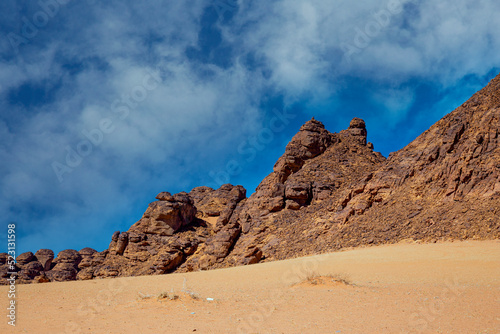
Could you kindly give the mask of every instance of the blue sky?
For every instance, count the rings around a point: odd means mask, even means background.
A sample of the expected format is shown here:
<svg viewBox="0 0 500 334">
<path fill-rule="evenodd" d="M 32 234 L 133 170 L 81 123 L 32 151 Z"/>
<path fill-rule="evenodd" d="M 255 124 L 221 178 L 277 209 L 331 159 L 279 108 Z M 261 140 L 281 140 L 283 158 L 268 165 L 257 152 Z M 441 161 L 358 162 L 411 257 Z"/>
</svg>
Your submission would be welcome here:
<svg viewBox="0 0 500 334">
<path fill-rule="evenodd" d="M 369 139 L 384 156 L 401 148 L 470 97 L 500 71 L 499 2 L 495 0 L 412 0 L 308 1 L 238 0 L 134 1 L 56 0 L 24 1 L 5 0 L 0 5 L 0 215 L 5 225 L 0 231 L 0 240 L 6 240 L 7 223 L 17 222 L 17 252 L 50 248 L 57 252 L 69 248 L 92 247 L 100 251 L 107 248 L 113 231 L 126 229 L 138 220 L 159 191 L 179 192 L 203 185 L 215 187 L 227 182 L 246 186 L 249 195 L 269 172 L 300 125 L 314 116 L 335 133 L 347 127 L 351 117 L 362 117 L 367 123 Z"/>
</svg>

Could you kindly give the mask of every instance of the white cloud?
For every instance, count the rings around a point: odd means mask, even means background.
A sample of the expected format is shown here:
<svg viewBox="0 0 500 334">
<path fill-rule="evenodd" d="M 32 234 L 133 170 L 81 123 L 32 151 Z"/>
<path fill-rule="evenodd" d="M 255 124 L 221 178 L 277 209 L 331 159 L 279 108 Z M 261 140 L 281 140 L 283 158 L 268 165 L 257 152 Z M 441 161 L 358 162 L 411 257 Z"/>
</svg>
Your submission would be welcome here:
<svg viewBox="0 0 500 334">
<path fill-rule="evenodd" d="M 381 2 L 369 0 L 334 4 L 323 1 L 296 1 L 255 2 L 241 9 L 237 20 L 243 31 L 243 36 L 233 37 L 241 42 L 241 47 L 248 52 L 255 51 L 264 55 L 273 69 L 273 78 L 279 86 L 291 91 L 309 89 L 312 85 L 321 86 L 329 79 L 333 81 L 336 76 L 347 74 L 386 80 L 404 81 L 411 75 L 446 81 L 449 85 L 470 73 L 483 75 L 493 67 L 500 65 L 500 37 L 496 33 L 500 28 L 500 21 L 495 18 L 495 13 L 500 10 L 500 3 L 493 0 L 479 2 L 468 0 L 455 1 L 449 0 L 437 2 L 428 0 L 420 1 L 400 1 L 408 4 L 400 13 L 390 14 L 388 24 L 385 19 L 377 20 L 377 13 L 383 10 L 389 13 L 390 4 L 393 0 Z M 350 64 L 331 51 L 341 49 L 344 43 L 359 47 L 355 39 L 360 35 L 366 36 L 366 47 L 359 48 L 359 53 L 352 55 Z M 379 31 L 375 29 L 378 23 Z"/>
</svg>

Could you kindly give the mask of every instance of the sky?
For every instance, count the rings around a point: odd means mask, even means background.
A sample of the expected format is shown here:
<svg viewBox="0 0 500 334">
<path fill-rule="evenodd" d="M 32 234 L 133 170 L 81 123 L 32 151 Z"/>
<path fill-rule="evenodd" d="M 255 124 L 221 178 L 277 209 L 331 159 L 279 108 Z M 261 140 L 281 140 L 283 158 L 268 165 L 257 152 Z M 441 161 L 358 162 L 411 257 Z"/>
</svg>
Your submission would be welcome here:
<svg viewBox="0 0 500 334">
<path fill-rule="evenodd" d="M 159 191 L 179 192 L 206 185 L 216 188 L 225 183 L 240 184 L 246 188 L 248 197 L 267 174 L 301 125 L 313 117 L 323 122 L 331 133 L 347 128 L 353 116 L 366 120 L 369 141 L 385 156 L 402 148 L 446 114 L 455 109 L 500 72 L 500 2 L 496 0 L 355 0 L 229 0 L 141 1 L 50 0 L 30 1 L 0 1 L 0 218 L 0 251 L 7 251 L 7 225 L 15 223 L 17 253 L 47 248 L 55 251 L 91 247 L 101 252 L 108 247 L 113 231 L 125 231 L 142 216 Z"/>
</svg>

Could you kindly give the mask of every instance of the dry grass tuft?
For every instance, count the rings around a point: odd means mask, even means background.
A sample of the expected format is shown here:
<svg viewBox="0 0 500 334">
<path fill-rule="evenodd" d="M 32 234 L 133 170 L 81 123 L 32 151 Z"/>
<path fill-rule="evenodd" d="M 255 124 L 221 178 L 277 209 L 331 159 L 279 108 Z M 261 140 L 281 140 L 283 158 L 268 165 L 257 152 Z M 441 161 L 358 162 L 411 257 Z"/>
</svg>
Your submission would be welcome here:
<svg viewBox="0 0 500 334">
<path fill-rule="evenodd" d="M 144 300 L 155 298 L 160 301 L 163 300 L 168 300 L 173 301 L 181 299 L 186 299 L 184 298 L 189 297 L 194 300 L 198 301 L 202 299 L 197 293 L 193 291 L 188 288 L 186 283 L 186 279 L 184 279 L 183 286 L 180 293 L 176 293 L 172 287 L 171 291 L 164 291 L 156 295 L 150 294 L 144 294 L 139 291 L 139 299 Z"/>
<path fill-rule="evenodd" d="M 294 285 L 301 284 L 317 286 L 322 285 L 336 284 L 340 284 L 348 286 L 356 286 L 346 275 L 342 274 L 337 274 L 319 275 L 315 273 L 310 273 L 305 279 Z"/>
<path fill-rule="evenodd" d="M 172 288 L 171 292 L 163 292 L 157 295 L 157 299 L 160 300 L 166 299 L 171 300 L 175 300 L 179 299 L 179 295 L 175 294 L 173 289 Z"/>
</svg>

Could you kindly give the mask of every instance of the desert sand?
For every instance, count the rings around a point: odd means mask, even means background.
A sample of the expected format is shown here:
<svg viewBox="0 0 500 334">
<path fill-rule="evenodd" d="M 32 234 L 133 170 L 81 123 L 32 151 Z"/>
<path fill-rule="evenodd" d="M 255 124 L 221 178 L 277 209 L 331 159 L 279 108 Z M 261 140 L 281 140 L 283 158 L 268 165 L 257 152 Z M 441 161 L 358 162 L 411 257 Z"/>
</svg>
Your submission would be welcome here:
<svg viewBox="0 0 500 334">
<path fill-rule="evenodd" d="M 17 285 L 17 327 L 8 326 L 5 315 L 0 327 L 0 333 L 266 333 L 500 333 L 500 241 L 469 241 L 431 244 L 402 243 L 393 245 L 354 249 L 328 254 L 219 270 L 181 274 L 25 285 Z M 0 291 L 4 313 L 7 314 L 7 286 L 1 286 Z"/>
</svg>

